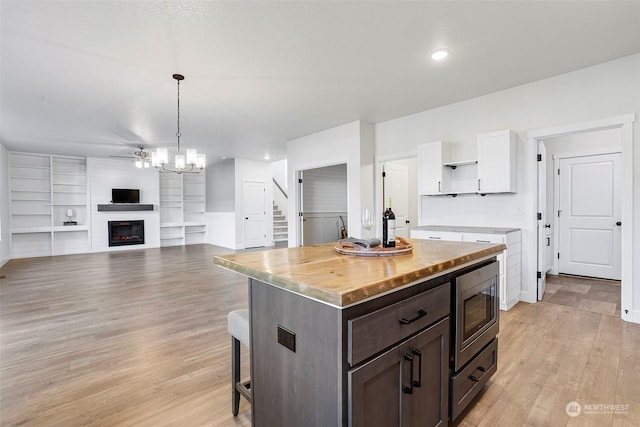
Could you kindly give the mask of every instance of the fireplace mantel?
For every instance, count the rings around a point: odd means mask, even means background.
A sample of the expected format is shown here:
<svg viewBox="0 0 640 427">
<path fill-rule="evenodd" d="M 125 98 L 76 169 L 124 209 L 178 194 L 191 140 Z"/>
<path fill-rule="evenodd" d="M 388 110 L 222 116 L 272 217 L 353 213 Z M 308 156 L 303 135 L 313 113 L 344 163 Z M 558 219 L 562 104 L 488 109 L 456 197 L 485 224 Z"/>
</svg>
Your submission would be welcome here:
<svg viewBox="0 0 640 427">
<path fill-rule="evenodd" d="M 154 204 L 141 204 L 133 203 L 129 204 L 125 203 L 123 204 L 97 204 L 97 210 L 102 212 L 109 211 L 154 211 Z"/>
</svg>

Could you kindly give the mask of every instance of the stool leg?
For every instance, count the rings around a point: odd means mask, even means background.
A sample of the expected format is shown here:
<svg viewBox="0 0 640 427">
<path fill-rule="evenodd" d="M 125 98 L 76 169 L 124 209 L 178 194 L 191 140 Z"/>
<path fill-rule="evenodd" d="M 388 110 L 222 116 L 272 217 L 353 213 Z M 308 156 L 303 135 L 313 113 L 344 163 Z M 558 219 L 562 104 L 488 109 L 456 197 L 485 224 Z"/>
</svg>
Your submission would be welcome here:
<svg viewBox="0 0 640 427">
<path fill-rule="evenodd" d="M 239 410 L 240 396 L 241 396 L 237 389 L 236 385 L 240 380 L 241 373 L 240 372 L 240 341 L 232 336 L 232 410 L 233 416 L 237 416 Z"/>
</svg>

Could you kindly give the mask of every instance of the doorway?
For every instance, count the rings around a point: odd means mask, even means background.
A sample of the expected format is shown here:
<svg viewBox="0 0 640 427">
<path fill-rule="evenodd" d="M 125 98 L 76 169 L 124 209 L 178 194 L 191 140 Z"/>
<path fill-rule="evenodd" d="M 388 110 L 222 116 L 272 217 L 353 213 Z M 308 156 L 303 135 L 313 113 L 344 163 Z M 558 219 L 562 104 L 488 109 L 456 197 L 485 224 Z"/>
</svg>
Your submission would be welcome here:
<svg viewBox="0 0 640 427">
<path fill-rule="evenodd" d="M 300 227 L 299 243 L 303 246 L 337 241 L 349 232 L 346 227 L 348 215 L 348 192 L 347 163 L 334 165 L 298 171 L 298 182 L 299 186 L 298 193 Z"/>
<path fill-rule="evenodd" d="M 560 139 L 564 137 L 578 137 L 591 138 L 601 132 L 612 131 L 616 133 L 614 145 L 618 146 L 617 150 L 609 150 L 609 152 L 616 151 L 622 153 L 621 160 L 621 222 L 624 227 L 624 233 L 621 233 L 621 259 L 622 263 L 620 287 L 621 299 L 621 316 L 623 320 L 640 323 L 640 311 L 633 309 L 632 287 L 633 261 L 632 243 L 633 227 L 632 219 L 634 198 L 633 190 L 633 123 L 635 119 L 635 114 L 629 114 L 583 123 L 579 123 L 532 131 L 528 132 L 528 150 L 534 157 L 537 150 L 538 143 L 542 141 L 546 144 L 555 139 Z M 528 294 L 524 300 L 532 303 L 534 299 L 536 284 L 545 279 L 539 267 L 545 265 L 545 260 L 538 256 L 538 281 L 528 282 L 527 289 L 523 289 L 523 294 Z M 532 218 L 538 230 L 538 244 L 544 240 L 540 234 L 545 230 L 539 209 L 535 209 Z M 554 226 L 553 234 L 554 254 L 557 253 L 558 227 Z M 595 153 L 583 144 L 580 148 L 585 151 L 580 155 L 602 154 L 602 149 Z M 532 192 L 545 191 L 545 186 L 536 190 L 535 181 L 527 186 Z M 553 198 L 554 192 L 550 190 L 539 196 Z M 550 274 L 557 274 L 557 257 L 554 257 L 554 268 Z M 552 168 L 547 168 L 550 175 L 546 182 L 553 182 Z M 547 206 L 553 206 L 553 202 L 549 202 Z M 535 211 L 539 213 L 536 221 Z M 531 250 L 535 254 L 535 245 Z M 535 174 L 535 169 L 529 169 Z M 534 206 L 539 207 L 537 201 Z"/>
<path fill-rule="evenodd" d="M 396 217 L 396 236 L 409 238 L 411 227 L 418 226 L 417 157 L 398 158 L 377 161 L 377 175 L 379 179 L 376 191 L 376 200 L 375 219 L 377 236 L 381 235 L 382 216 L 389 199 L 391 199 L 392 209 Z"/>
</svg>

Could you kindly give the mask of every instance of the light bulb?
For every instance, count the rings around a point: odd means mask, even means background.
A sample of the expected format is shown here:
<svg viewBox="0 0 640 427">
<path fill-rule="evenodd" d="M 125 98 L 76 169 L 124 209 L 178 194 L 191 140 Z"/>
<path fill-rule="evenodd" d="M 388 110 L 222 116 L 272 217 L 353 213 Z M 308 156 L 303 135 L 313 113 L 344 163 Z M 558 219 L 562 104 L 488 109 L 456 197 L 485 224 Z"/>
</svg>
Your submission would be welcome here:
<svg viewBox="0 0 640 427">
<path fill-rule="evenodd" d="M 176 154 L 175 159 L 175 168 L 178 169 L 185 169 L 185 156 L 181 154 Z"/>
<path fill-rule="evenodd" d="M 197 150 L 193 149 L 187 149 L 186 152 L 186 163 L 190 165 L 192 165 L 196 163 L 197 155 Z"/>
<path fill-rule="evenodd" d="M 204 154 L 198 154 L 197 156 L 196 163 L 196 167 L 200 168 L 204 168 L 206 165 L 206 155 Z"/>
</svg>

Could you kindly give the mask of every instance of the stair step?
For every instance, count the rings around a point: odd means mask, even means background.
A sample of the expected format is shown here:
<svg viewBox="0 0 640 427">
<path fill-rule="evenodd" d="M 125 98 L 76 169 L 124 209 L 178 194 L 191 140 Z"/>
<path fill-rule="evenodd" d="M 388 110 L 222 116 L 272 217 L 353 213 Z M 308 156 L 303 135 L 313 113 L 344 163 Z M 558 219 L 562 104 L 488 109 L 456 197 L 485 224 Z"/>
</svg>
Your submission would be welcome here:
<svg viewBox="0 0 640 427">
<path fill-rule="evenodd" d="M 282 212 L 283 211 L 274 209 L 273 211 L 273 215 L 276 216 L 282 216 Z"/>
<path fill-rule="evenodd" d="M 286 221 L 286 217 L 282 215 L 274 215 L 273 220 L 276 221 Z"/>
</svg>

